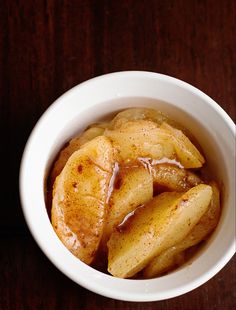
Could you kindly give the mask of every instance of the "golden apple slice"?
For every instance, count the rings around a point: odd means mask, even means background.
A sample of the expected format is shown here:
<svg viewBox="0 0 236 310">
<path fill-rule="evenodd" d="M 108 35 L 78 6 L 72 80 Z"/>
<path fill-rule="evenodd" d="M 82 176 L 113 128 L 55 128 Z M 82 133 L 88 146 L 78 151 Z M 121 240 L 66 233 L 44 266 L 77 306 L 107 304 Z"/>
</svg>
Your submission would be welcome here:
<svg viewBox="0 0 236 310">
<path fill-rule="evenodd" d="M 179 168 L 178 166 L 171 164 L 158 164 L 156 165 L 151 165 L 151 173 L 153 177 L 154 189 L 158 191 L 156 192 L 165 190 L 163 191 L 171 191 L 182 192 L 187 190 L 203 182 L 201 180 L 196 174 L 185 169 Z"/>
<path fill-rule="evenodd" d="M 116 181 L 114 185 L 114 189 L 111 195 L 109 202 L 109 209 L 105 227 L 102 239 L 103 247 L 104 251 L 106 248 L 106 244 L 112 232 L 118 224 L 122 222 L 127 214 L 135 210 L 139 206 L 144 204 L 153 198 L 153 182 L 152 177 L 147 170 L 143 167 L 134 167 L 136 168 L 124 169 L 118 174 Z"/>
<path fill-rule="evenodd" d="M 58 158 L 55 162 L 52 170 L 50 178 L 51 178 L 51 184 L 53 184 L 56 178 L 60 173 L 65 165 L 70 156 L 76 151 L 84 144 L 96 137 L 102 135 L 105 129 L 102 127 L 97 127 L 92 127 L 83 132 L 80 136 L 71 139 L 67 146 L 64 147 L 61 151 Z"/>
<path fill-rule="evenodd" d="M 118 129 L 105 129 L 104 135 L 108 137 L 112 142 L 113 146 L 117 149 L 118 153 L 118 157 L 119 161 L 123 162 L 127 162 L 135 160 L 139 157 L 149 157 L 155 159 L 160 159 L 164 157 L 169 158 L 175 158 L 175 152 L 173 144 L 171 137 L 167 131 L 159 128 L 156 126 L 158 125 L 153 122 L 145 120 L 140 120 L 136 121 L 129 121 L 125 123 Z"/>
<path fill-rule="evenodd" d="M 206 238 L 216 227 L 218 223 L 220 216 L 220 195 L 218 187 L 215 182 L 210 182 L 212 189 L 213 194 L 208 209 L 191 231 L 182 241 L 166 250 L 152 260 L 144 269 L 143 274 L 145 278 L 152 278 L 161 274 L 169 270 L 179 263 L 179 256 L 184 254 L 184 250 L 197 244 Z"/>
<path fill-rule="evenodd" d="M 192 138 L 192 134 L 185 128 L 182 125 L 175 121 L 169 118 L 167 115 L 160 111 L 154 109 L 148 108 L 130 108 L 120 112 L 114 117 L 110 123 L 106 128 L 115 129 L 119 129 L 124 124 L 129 121 L 147 120 L 156 123 L 158 127 L 164 122 L 165 122 L 177 129 L 179 129 L 186 135 L 190 138 Z"/>
<path fill-rule="evenodd" d="M 192 229 L 200 219 L 207 209 L 212 196 L 212 188 L 207 185 L 201 184 L 194 187 L 184 194 L 172 192 L 163 193 L 153 199 L 143 207 L 137 209 L 133 216 L 129 218 L 125 224 L 112 234 L 108 244 L 108 271 L 114 276 L 122 278 L 128 278 L 133 276 L 142 269 L 156 256 L 165 250 L 182 240 Z"/>
<path fill-rule="evenodd" d="M 201 154 L 198 150 L 188 138 L 181 130 L 179 130 L 164 122 L 160 127 L 160 128 L 164 129 L 171 135 L 176 153 L 178 158 L 182 165 L 186 168 L 197 168 L 202 167 L 205 161 L 204 157 Z"/>
<path fill-rule="evenodd" d="M 113 148 L 110 142 L 106 137 L 100 136 L 87 143 L 80 149 L 71 155 L 61 173 L 56 179 L 53 190 L 52 215 L 52 224 L 57 235 L 68 249 L 77 257 L 84 262 L 88 264 L 92 262 L 101 239 L 104 225 L 105 217 L 107 210 L 107 203 L 109 191 L 109 184 L 113 172 L 114 160 Z"/>
<path fill-rule="evenodd" d="M 153 109 L 145 108 L 132 108 L 121 111 L 117 114 L 113 119 L 110 124 L 110 128 L 115 129 L 117 129 L 121 127 L 126 123 L 129 121 L 145 120 L 152 121 L 160 125 L 164 122 L 170 122 L 170 120 L 166 115 L 159 111 Z"/>
<path fill-rule="evenodd" d="M 120 124 L 118 129 L 106 129 L 104 133 L 112 142 L 114 146 L 118 151 L 119 161 L 125 162 L 135 160 L 139 157 L 157 159 L 157 160 L 165 158 L 178 160 L 185 168 L 197 168 L 201 167 L 205 160 L 198 150 L 184 134 L 181 130 L 176 129 L 165 122 L 159 128 L 156 123 L 148 120 L 133 120 Z"/>
</svg>

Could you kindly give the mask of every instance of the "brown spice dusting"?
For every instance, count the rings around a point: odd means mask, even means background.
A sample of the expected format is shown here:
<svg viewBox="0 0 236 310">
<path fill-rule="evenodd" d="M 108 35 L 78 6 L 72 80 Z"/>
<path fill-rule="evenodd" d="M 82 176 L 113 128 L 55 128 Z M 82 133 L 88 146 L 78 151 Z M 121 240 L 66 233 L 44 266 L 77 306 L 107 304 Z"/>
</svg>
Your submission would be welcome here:
<svg viewBox="0 0 236 310">
<path fill-rule="evenodd" d="M 82 173 L 83 169 L 83 166 L 81 165 L 79 165 L 78 168 L 77 168 L 79 173 Z"/>
<path fill-rule="evenodd" d="M 78 188 L 77 187 L 78 184 L 75 182 L 73 182 L 72 185 L 74 188 Z"/>
</svg>

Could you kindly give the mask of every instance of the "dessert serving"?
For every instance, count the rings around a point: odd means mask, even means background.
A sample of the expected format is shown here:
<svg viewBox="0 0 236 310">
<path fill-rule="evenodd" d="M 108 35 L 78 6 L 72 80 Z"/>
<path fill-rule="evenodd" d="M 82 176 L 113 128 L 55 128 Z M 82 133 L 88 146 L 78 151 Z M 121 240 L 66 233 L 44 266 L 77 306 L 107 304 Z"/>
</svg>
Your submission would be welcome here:
<svg viewBox="0 0 236 310">
<path fill-rule="evenodd" d="M 90 125 L 86 130 L 71 140 L 59 153 L 48 176 L 48 199 L 47 203 L 50 207 L 51 221 L 56 234 L 69 251 L 86 264 L 120 278 L 129 278 L 146 279 L 160 276 L 175 269 L 188 261 L 215 229 L 220 217 L 220 193 L 218 184 L 205 167 L 207 161 L 197 142 L 188 130 L 157 110 L 142 108 L 132 108 L 120 112 L 110 121 Z"/>
</svg>

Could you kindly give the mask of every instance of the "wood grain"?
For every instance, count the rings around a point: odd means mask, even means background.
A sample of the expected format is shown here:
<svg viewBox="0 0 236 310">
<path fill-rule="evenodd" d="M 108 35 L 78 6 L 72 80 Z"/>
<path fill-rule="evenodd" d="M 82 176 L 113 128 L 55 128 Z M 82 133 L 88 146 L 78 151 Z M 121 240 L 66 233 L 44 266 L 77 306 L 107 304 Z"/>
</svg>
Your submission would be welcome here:
<svg viewBox="0 0 236 310">
<path fill-rule="evenodd" d="M 170 0 L 166 1 L 154 0 L 122 0 L 116 1 L 104 0 L 50 1 L 32 0 L 3 0 L 0 4 L 0 122 L 2 145 L 0 151 L 4 180 L 2 187 L 0 230 L 0 309 L 165 309 L 233 309 L 236 305 L 235 258 L 216 276 L 203 286 L 186 295 L 166 301 L 150 303 L 130 303 L 112 300 L 92 293 L 78 286 L 57 271 L 36 246 L 27 229 L 21 212 L 18 191 L 18 173 L 23 149 L 29 134 L 39 117 L 54 100 L 68 89 L 85 80 L 104 73 L 123 70 L 144 70 L 164 73 L 184 80 L 201 89 L 218 102 L 236 122 L 236 52 L 236 1 L 230 0 Z"/>
</svg>

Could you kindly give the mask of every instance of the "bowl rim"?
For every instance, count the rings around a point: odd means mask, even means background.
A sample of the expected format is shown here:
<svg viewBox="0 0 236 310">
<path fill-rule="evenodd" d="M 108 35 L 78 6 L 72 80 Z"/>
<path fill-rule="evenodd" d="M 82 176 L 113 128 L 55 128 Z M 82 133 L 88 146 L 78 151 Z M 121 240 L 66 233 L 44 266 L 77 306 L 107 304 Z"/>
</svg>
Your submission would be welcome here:
<svg viewBox="0 0 236 310">
<path fill-rule="evenodd" d="M 28 207 L 25 200 L 25 191 L 24 187 L 25 171 L 27 164 L 27 157 L 31 148 L 31 144 L 37 134 L 39 128 L 45 117 L 49 112 L 52 113 L 60 101 L 65 99 L 68 95 L 82 87 L 87 86 L 91 83 L 96 83 L 96 81 L 113 77 L 129 77 L 140 76 L 150 78 L 156 78 L 179 86 L 192 92 L 203 100 L 208 104 L 220 115 L 227 125 L 232 133 L 234 138 L 236 137 L 235 130 L 235 125 L 229 116 L 213 99 L 197 88 L 183 81 L 173 77 L 159 73 L 144 71 L 119 71 L 98 76 L 81 83 L 75 86 L 63 94 L 49 106 L 40 118 L 34 127 L 29 137 L 24 150 L 21 161 L 19 177 L 19 187 L 21 204 L 25 220 L 30 231 L 36 242 L 44 253 L 56 267 L 76 283 L 94 292 L 107 297 L 128 301 L 154 301 L 172 298 L 188 292 L 198 287 L 206 282 L 223 268 L 235 253 L 236 238 L 227 252 L 225 252 L 219 264 L 213 266 L 207 273 L 191 282 L 191 286 L 189 283 L 179 288 L 170 290 L 164 294 L 165 293 L 145 293 L 141 295 L 136 293 L 123 292 L 122 295 L 110 286 L 110 288 L 98 287 L 97 283 L 92 282 L 88 283 L 87 279 L 78 279 L 73 273 L 69 272 L 63 263 L 58 261 L 53 253 L 48 252 L 45 242 L 39 237 L 36 227 L 32 222 L 28 211 Z M 96 270 L 98 277 L 108 277 L 113 279 L 118 282 L 126 281 L 126 283 L 130 283 L 137 282 L 137 280 L 123 279 L 118 279 L 108 275 L 106 275 Z M 145 285 L 157 279 L 149 279 L 147 280 L 141 280 Z M 86 265 L 85 264 L 84 268 L 92 268 Z M 63 248 L 62 250 L 67 250 Z"/>
</svg>

